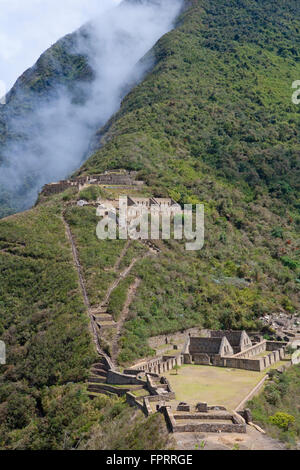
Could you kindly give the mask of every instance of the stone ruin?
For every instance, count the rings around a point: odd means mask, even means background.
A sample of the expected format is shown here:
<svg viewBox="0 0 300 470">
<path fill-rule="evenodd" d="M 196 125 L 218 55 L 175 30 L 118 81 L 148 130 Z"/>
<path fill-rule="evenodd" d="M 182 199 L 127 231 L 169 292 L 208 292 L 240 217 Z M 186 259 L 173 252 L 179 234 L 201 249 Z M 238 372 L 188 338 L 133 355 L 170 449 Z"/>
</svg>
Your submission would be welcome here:
<svg viewBox="0 0 300 470">
<path fill-rule="evenodd" d="M 106 186 L 114 186 L 127 187 L 142 186 L 145 182 L 136 180 L 137 174 L 136 172 L 128 172 L 124 170 L 116 170 L 114 171 L 108 171 L 102 174 L 94 175 L 83 176 L 48 184 L 44 186 L 41 193 L 43 196 L 47 196 L 60 193 L 70 188 L 75 188 L 78 192 L 91 185 Z"/>
<path fill-rule="evenodd" d="M 160 215 L 163 214 L 171 216 L 182 212 L 181 206 L 171 198 L 140 197 L 127 196 L 123 196 L 121 200 L 105 200 L 101 198 L 98 199 L 97 215 L 100 217 L 106 217 L 110 215 L 115 216 L 120 215 L 121 207 L 122 205 L 122 210 L 125 211 L 127 220 L 129 221 L 139 216 L 144 210 L 153 212 Z"/>
<path fill-rule="evenodd" d="M 287 342 L 268 341 L 260 338 L 257 343 L 251 340 L 245 331 L 216 331 L 212 330 L 209 337 L 188 337 L 183 353 L 184 363 L 188 364 L 209 365 L 258 371 L 262 371 L 285 357 L 285 349 Z"/>
<path fill-rule="evenodd" d="M 167 378 L 161 374 L 184 364 L 194 363 L 199 364 L 211 364 L 223 367 L 237 368 L 260 371 L 284 357 L 285 343 L 268 341 L 262 339 L 260 335 L 249 336 L 245 331 L 216 331 L 212 330 L 205 332 L 210 335 L 206 337 L 189 336 L 187 340 L 183 351 L 173 355 L 155 357 L 138 363 L 120 373 L 110 368 L 107 372 L 105 383 L 94 384 L 90 390 L 96 392 L 95 386 L 100 390 L 104 389 L 104 393 L 115 393 L 126 395 L 126 399 L 129 404 L 142 410 L 147 416 L 156 412 L 161 412 L 164 416 L 171 432 L 179 432 L 246 433 L 248 424 L 253 425 L 250 410 L 229 411 L 222 405 L 209 405 L 205 402 L 198 402 L 195 406 L 185 402 L 176 403 L 176 396 Z M 137 390 L 147 390 L 147 392 L 135 395 L 133 390 L 126 389 L 126 385 L 137 387 Z M 116 386 L 121 384 L 122 388 Z"/>
<path fill-rule="evenodd" d="M 176 411 L 173 411 L 171 406 L 165 405 L 159 409 L 164 413 L 169 429 L 173 432 L 207 432 L 218 433 L 222 432 L 229 433 L 246 433 L 246 421 L 243 415 L 232 411 L 233 412 L 228 411 L 225 407 L 217 405 L 210 406 L 205 403 L 199 403 L 194 408 L 186 403 L 180 403 L 178 406 Z"/>
<path fill-rule="evenodd" d="M 280 313 L 274 313 L 270 314 L 260 317 L 260 321 L 263 323 L 264 327 L 268 329 L 271 336 L 278 341 L 287 341 L 300 340 L 300 320 L 299 316 L 293 315 L 282 312 Z"/>
</svg>

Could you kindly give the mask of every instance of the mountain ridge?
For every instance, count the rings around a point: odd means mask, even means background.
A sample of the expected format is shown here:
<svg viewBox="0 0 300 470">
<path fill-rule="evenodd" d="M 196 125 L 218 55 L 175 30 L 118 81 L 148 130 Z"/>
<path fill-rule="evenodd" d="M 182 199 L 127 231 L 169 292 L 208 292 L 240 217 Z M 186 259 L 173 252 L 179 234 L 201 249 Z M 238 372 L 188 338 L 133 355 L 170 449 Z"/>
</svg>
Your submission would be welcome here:
<svg viewBox="0 0 300 470">
<path fill-rule="evenodd" d="M 266 314 L 283 312 L 297 317 L 300 308 L 299 215 L 299 108 L 291 103 L 291 82 L 300 75 L 300 64 L 292 44 L 299 41 L 297 26 L 300 16 L 300 5 L 294 1 L 278 1 L 275 13 L 273 1 L 237 0 L 233 2 L 205 0 L 193 0 L 179 18 L 176 29 L 162 37 L 149 53 L 156 59 L 154 69 L 124 98 L 120 109 L 98 133 L 99 148 L 74 175 L 91 174 L 118 168 L 138 171 L 138 177 L 144 180 L 146 195 L 169 196 L 179 202 L 205 205 L 205 247 L 199 252 L 186 252 L 183 243 L 171 240 L 157 242 L 159 252 L 155 258 L 139 259 L 131 272 L 132 280 L 140 279 L 118 342 L 102 337 L 102 345 L 108 354 L 113 354 L 121 367 L 155 353 L 147 341 L 151 337 L 193 327 L 220 329 L 260 329 L 269 336 L 275 335 L 270 329 L 263 329 L 261 319 Z M 64 213 L 75 241 L 91 306 L 101 305 L 107 287 L 114 281 L 116 261 L 125 248 L 122 240 L 99 241 L 94 232 L 99 219 L 93 207 L 77 207 L 78 200 L 84 199 L 92 203 L 98 196 L 113 198 L 116 192 L 103 188 L 88 188 L 79 193 L 69 190 L 61 194 L 40 199 L 34 209 L 0 221 L 0 332 L 8 347 L 8 366 L 4 368 L 0 391 L 0 422 L 0 446 L 7 448 L 63 448 L 65 432 L 69 435 L 67 448 L 77 447 L 79 435 L 85 443 L 102 434 L 105 426 L 110 426 L 105 445 L 117 445 L 113 432 L 126 448 L 139 448 L 138 439 L 128 440 L 137 431 L 127 432 L 128 412 L 120 402 L 102 400 L 89 403 L 85 389 L 89 368 L 95 359 L 84 306 L 62 219 Z M 108 308 L 111 315 L 119 315 L 129 285 L 122 281 Z M 145 422 L 142 446 L 150 445 L 153 428 L 164 436 L 163 442 L 151 443 L 158 448 L 168 445 L 159 422 Z M 137 243 L 131 246 L 120 267 L 125 269 L 144 248 Z"/>
<path fill-rule="evenodd" d="M 142 78 L 151 67 L 151 63 L 140 60 L 162 34 L 170 29 L 181 5 L 181 0 L 147 1 L 138 2 L 124 2 L 91 21 L 76 31 L 62 38 L 44 52 L 33 67 L 24 72 L 7 96 L 5 105 L 0 107 L 0 163 L 2 170 L 0 177 L 0 216 L 26 209 L 34 204 L 38 193 L 44 184 L 69 176 L 88 157 L 93 141 L 93 133 L 118 109 L 121 98 Z"/>
</svg>

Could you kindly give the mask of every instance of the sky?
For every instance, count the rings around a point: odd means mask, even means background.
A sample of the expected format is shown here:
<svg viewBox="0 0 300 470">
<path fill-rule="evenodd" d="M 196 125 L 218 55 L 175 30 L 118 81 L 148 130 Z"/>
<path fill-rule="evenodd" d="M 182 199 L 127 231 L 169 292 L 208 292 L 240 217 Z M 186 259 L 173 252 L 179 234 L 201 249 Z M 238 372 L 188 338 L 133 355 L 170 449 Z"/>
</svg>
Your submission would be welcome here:
<svg viewBox="0 0 300 470">
<path fill-rule="evenodd" d="M 174 21 L 181 9 L 183 0 L 170 0 L 131 2 L 125 2 L 116 8 L 112 0 L 101 0 L 101 9 L 91 0 L 59 0 L 64 6 L 60 6 L 57 0 L 21 0 L 32 6 L 31 14 L 21 6 L 15 8 L 16 15 L 11 23 L 16 30 L 17 18 L 25 32 L 15 37 L 24 39 L 7 50 L 0 47 L 3 63 L 21 66 L 19 70 L 14 69 L 15 79 L 29 65 L 33 64 L 42 51 L 60 37 L 76 28 L 90 18 L 88 40 L 85 35 L 78 35 L 71 52 L 85 56 L 94 73 L 94 78 L 91 82 L 85 81 L 73 87 L 56 86 L 56 93 L 46 95 L 49 99 L 40 99 L 33 112 L 25 113 L 16 116 L 10 112 L 13 106 L 14 98 L 9 102 L 6 115 L 10 132 L 23 138 L 8 140 L 6 145 L 1 149 L 0 194 L 2 188 L 14 195 L 20 194 L 19 209 L 29 208 L 35 201 L 38 193 L 44 184 L 61 180 L 74 172 L 91 153 L 96 140 L 98 149 L 100 136 L 95 134 L 119 108 L 123 98 L 145 75 L 154 64 L 153 57 L 150 53 L 146 60 L 145 55 L 163 35 L 173 28 Z M 23 99 L 22 92 L 28 99 L 27 89 L 18 88 L 18 101 Z M 0 0 L 0 4 L 6 3 L 9 9 L 14 5 L 13 0 Z M 34 23 L 32 27 L 25 28 L 25 17 Z M 53 29 L 53 39 L 50 40 L 49 31 Z M 25 57 L 26 49 L 30 50 L 30 57 Z M 35 44 L 34 38 L 43 38 L 44 44 L 41 39 Z M 57 6 L 56 12 L 51 5 L 51 1 Z M 59 59 L 55 67 L 60 70 Z M 86 10 L 83 2 L 91 8 Z M 44 4 L 44 9 L 39 9 L 40 4 Z M 46 14 L 46 23 L 42 23 Z M 46 4 L 49 8 L 45 14 Z M 37 11 L 32 7 L 37 5 Z M 30 63 L 25 65 L 25 60 Z"/>
<path fill-rule="evenodd" d="M 0 0 L 0 96 L 4 95 L 13 85 L 19 76 L 28 68 L 32 66 L 43 52 L 60 38 L 76 29 L 88 20 L 119 3 L 122 0 Z"/>
</svg>

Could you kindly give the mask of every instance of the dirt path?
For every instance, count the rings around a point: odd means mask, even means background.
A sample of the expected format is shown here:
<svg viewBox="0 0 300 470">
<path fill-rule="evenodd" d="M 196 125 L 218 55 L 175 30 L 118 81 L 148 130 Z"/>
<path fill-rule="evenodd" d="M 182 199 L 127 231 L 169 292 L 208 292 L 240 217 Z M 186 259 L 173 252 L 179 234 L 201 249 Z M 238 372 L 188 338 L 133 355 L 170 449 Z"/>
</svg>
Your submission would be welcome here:
<svg viewBox="0 0 300 470">
<path fill-rule="evenodd" d="M 90 329 L 93 337 L 93 341 L 95 345 L 97 351 L 100 356 L 106 358 L 107 362 L 111 364 L 111 368 L 115 368 L 114 367 L 110 359 L 104 352 L 101 348 L 99 342 L 97 331 L 97 327 L 92 314 L 89 299 L 88 297 L 84 279 L 78 253 L 74 239 L 69 225 L 65 217 L 65 213 L 63 211 L 62 218 L 65 228 L 67 237 L 70 243 L 72 250 L 73 259 L 78 273 L 79 281 L 83 296 L 85 306 L 88 310 L 90 321 Z"/>
<path fill-rule="evenodd" d="M 70 242 L 72 250 L 73 259 L 78 273 L 80 284 L 82 290 L 85 306 L 89 309 L 90 309 L 90 305 L 85 284 L 83 277 L 81 264 L 80 264 L 78 252 L 76 247 L 72 233 L 68 223 L 67 222 L 63 213 L 63 219 L 66 230 L 67 236 Z"/>
<path fill-rule="evenodd" d="M 117 359 L 119 342 L 124 324 L 128 316 L 129 309 L 141 281 L 139 278 L 135 278 L 135 280 L 129 288 L 126 300 L 123 307 L 120 319 L 117 323 L 116 331 L 112 343 L 112 358 L 108 357 L 100 347 L 97 325 L 94 316 L 96 312 L 105 312 L 112 292 L 117 288 L 121 281 L 125 279 L 131 272 L 135 265 L 139 260 L 152 255 L 157 255 L 160 251 L 155 245 L 150 242 L 144 243 L 148 250 L 146 254 L 140 258 L 134 258 L 128 267 L 123 270 L 107 289 L 105 296 L 99 307 L 91 307 L 87 291 L 82 267 L 80 263 L 79 255 L 74 238 L 69 225 L 65 217 L 65 210 L 62 215 L 62 219 L 65 227 L 66 234 L 71 246 L 74 263 L 78 274 L 79 282 L 83 296 L 85 306 L 87 308 L 90 320 L 90 328 L 95 346 L 98 353 L 101 357 L 105 358 L 112 369 L 116 369 L 113 361 Z M 131 244 L 131 240 L 128 240 L 118 258 L 112 270 L 117 273 L 120 267 L 122 261 L 126 255 Z"/>
<path fill-rule="evenodd" d="M 250 426 L 247 426 L 247 434 L 225 433 L 174 433 L 174 437 L 176 442 L 176 450 L 225 450 L 285 450 L 284 444 L 265 435 L 260 433 Z"/>
<path fill-rule="evenodd" d="M 116 334 L 113 340 L 112 347 L 112 359 L 115 361 L 117 358 L 117 356 L 119 348 L 119 342 L 122 332 L 123 326 L 128 316 L 130 306 L 136 294 L 136 292 L 141 282 L 140 278 L 135 278 L 135 279 L 132 285 L 130 286 L 128 291 L 126 300 L 119 320 L 117 324 Z"/>
<path fill-rule="evenodd" d="M 116 272 L 118 271 L 121 263 L 127 253 L 128 250 L 131 244 L 131 240 L 128 240 L 125 245 L 125 246 L 122 251 L 114 267 L 113 266 L 113 271 Z"/>
<path fill-rule="evenodd" d="M 103 300 L 100 305 L 100 309 L 105 305 L 107 304 L 113 291 L 117 288 L 121 281 L 126 278 L 131 271 L 138 260 L 138 258 L 134 258 L 131 263 L 124 271 L 120 273 L 118 277 L 109 287 Z"/>
</svg>

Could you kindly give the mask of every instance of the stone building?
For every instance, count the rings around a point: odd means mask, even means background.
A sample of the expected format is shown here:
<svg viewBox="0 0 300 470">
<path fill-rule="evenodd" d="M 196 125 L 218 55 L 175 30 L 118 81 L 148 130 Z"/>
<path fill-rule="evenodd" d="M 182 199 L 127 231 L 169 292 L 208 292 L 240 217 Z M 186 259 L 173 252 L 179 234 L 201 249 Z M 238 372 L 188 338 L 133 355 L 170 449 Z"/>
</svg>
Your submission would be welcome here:
<svg viewBox="0 0 300 470">
<path fill-rule="evenodd" d="M 249 337 L 247 333 L 245 331 L 221 330 L 212 330 L 209 335 L 213 338 L 221 338 L 225 336 L 233 349 L 233 350 L 235 354 L 241 352 L 246 349 L 252 346 L 252 342 Z"/>
<path fill-rule="evenodd" d="M 281 342 L 262 340 L 253 344 L 249 337 L 245 331 L 217 331 L 213 330 L 209 332 L 210 337 L 188 337 L 182 353 L 185 364 L 195 363 L 201 365 L 209 365 L 250 370 L 257 371 L 261 371 L 281 360 L 285 358 L 285 348 L 287 343 Z"/>
<path fill-rule="evenodd" d="M 96 214 L 97 212 L 97 216 L 102 217 L 111 216 L 115 216 L 117 213 L 116 207 L 113 201 L 110 201 L 104 200 L 98 205 L 97 209 Z"/>
<path fill-rule="evenodd" d="M 219 338 L 191 337 L 189 343 L 188 355 L 184 358 L 188 361 L 194 362 L 195 364 L 214 365 L 219 365 L 220 359 L 226 356 L 230 356 L 234 354 L 234 351 L 225 335 Z"/>
<path fill-rule="evenodd" d="M 128 172 L 124 170 L 116 170 L 114 171 L 108 171 L 102 174 L 95 175 L 81 176 L 74 178 L 66 180 L 61 181 L 56 183 L 51 183 L 44 186 L 42 190 L 42 195 L 46 196 L 63 192 L 67 189 L 73 187 L 80 191 L 85 188 L 91 185 L 107 186 L 132 187 L 136 186 L 137 187 L 142 186 L 145 182 L 136 180 L 137 174 L 136 172 Z"/>
<path fill-rule="evenodd" d="M 127 201 L 128 208 L 141 208 L 150 209 L 151 201 L 150 203 L 151 199 L 150 198 L 142 197 L 132 197 L 128 196 Z"/>
<path fill-rule="evenodd" d="M 129 197 L 129 195 L 127 199 L 128 211 L 128 216 L 135 216 L 141 209 L 150 210 L 160 214 L 170 215 L 174 215 L 177 213 L 181 213 L 182 210 L 180 205 L 170 198 L 158 198 L 154 197 L 150 198 L 140 197 Z"/>
<path fill-rule="evenodd" d="M 170 198 L 156 198 L 154 197 L 150 199 L 150 205 L 151 209 L 157 209 L 157 212 L 174 214 L 179 213 L 182 211 L 181 206 L 172 199 Z"/>
</svg>

